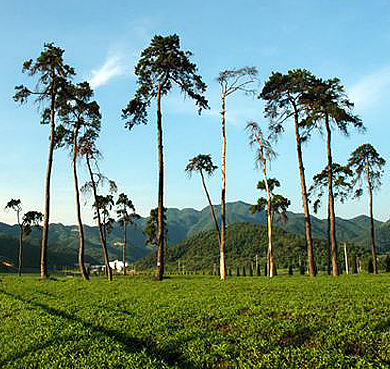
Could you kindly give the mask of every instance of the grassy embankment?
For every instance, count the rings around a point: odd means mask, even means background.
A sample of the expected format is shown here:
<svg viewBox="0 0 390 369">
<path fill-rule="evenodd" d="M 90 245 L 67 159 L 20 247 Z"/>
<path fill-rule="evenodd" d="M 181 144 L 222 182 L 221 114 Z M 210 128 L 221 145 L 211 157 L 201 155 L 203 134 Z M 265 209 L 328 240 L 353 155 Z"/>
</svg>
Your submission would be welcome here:
<svg viewBox="0 0 390 369">
<path fill-rule="evenodd" d="M 390 368 L 390 276 L 383 274 L 378 276 L 362 275 L 342 276 L 336 280 L 323 276 L 313 278 L 298 276 L 279 276 L 270 281 L 262 277 L 233 278 L 222 284 L 216 277 L 201 276 L 173 277 L 159 283 L 146 278 L 118 278 L 111 283 L 97 277 L 87 284 L 78 278 L 64 278 L 42 281 L 35 276 L 18 277 L 9 275 L 0 275 L 0 368 L 234 368 Z"/>
</svg>

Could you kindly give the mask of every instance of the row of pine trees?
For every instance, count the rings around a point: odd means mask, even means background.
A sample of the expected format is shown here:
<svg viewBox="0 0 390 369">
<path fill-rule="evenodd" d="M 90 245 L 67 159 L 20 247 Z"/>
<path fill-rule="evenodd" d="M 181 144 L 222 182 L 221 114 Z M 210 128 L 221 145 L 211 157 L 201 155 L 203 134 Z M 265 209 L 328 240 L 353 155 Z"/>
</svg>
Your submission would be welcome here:
<svg viewBox="0 0 390 369">
<path fill-rule="evenodd" d="M 335 223 L 335 198 L 344 201 L 349 195 L 361 196 L 364 187 L 360 179 L 364 176 L 370 200 L 370 209 L 373 268 L 377 274 L 377 258 L 375 244 L 372 201 L 373 191 L 379 187 L 385 161 L 370 143 L 361 145 L 352 153 L 346 166 L 335 163 L 332 156 L 332 133 L 337 132 L 348 136 L 351 130 L 366 131 L 363 122 L 353 111 L 354 104 L 349 99 L 339 78 L 324 80 L 303 69 L 291 70 L 284 74 L 277 72 L 270 75 L 260 92 L 252 89 L 258 73 L 254 66 L 221 71 L 217 79 L 221 93 L 221 122 L 222 144 L 221 179 L 221 219 L 217 219 L 206 187 L 204 174 L 210 175 L 218 168 L 213 163 L 210 155 L 202 154 L 190 159 L 185 171 L 190 174 L 195 171 L 200 174 L 217 233 L 220 252 L 219 276 L 224 281 L 228 274 L 225 254 L 226 232 L 226 119 L 227 115 L 226 100 L 235 93 L 253 94 L 265 102 L 264 115 L 269 122 L 267 134 L 256 122 L 249 122 L 246 127 L 250 144 L 256 149 L 255 160 L 262 172 L 263 180 L 258 183 L 258 188 L 265 191 L 267 197 L 259 199 L 252 211 L 266 210 L 268 218 L 267 274 L 270 278 L 276 274 L 272 241 L 272 230 L 275 214 L 285 214 L 291 201 L 273 191 L 280 185 L 276 178 L 269 178 L 267 163 L 276 156 L 273 145 L 284 132 L 286 125 L 293 125 L 301 185 L 302 200 L 305 218 L 308 274 L 314 277 L 315 272 L 309 202 L 309 197 L 315 198 L 313 210 L 317 210 L 322 197 L 327 194 L 328 220 L 328 272 L 335 276 L 339 274 L 337 258 L 337 245 Z M 42 53 L 34 60 L 30 59 L 23 64 L 23 71 L 36 80 L 34 89 L 23 85 L 15 87 L 14 101 L 24 103 L 30 98 L 42 106 L 41 123 L 49 124 L 50 130 L 49 150 L 45 182 L 45 194 L 41 248 L 40 274 L 43 279 L 48 276 L 47 255 L 50 209 L 50 183 L 55 149 L 65 147 L 71 151 L 77 217 L 79 232 L 79 262 L 81 274 L 86 281 L 89 277 L 83 261 L 85 245 L 80 200 L 80 191 L 93 194 L 95 217 L 98 225 L 108 280 L 112 280 L 112 272 L 109 264 L 106 236 L 112 221 L 108 212 L 114 204 L 113 195 L 102 196 L 98 191 L 99 185 L 107 181 L 112 191 L 116 190 L 115 184 L 100 172 L 98 164 L 100 154 L 97 142 L 100 134 L 101 113 L 98 103 L 93 100 L 93 91 L 88 82 L 74 83 L 75 70 L 63 61 L 64 50 L 52 44 L 45 44 Z M 199 114 L 209 107 L 205 94 L 207 87 L 191 58 L 192 52 L 181 50 L 179 36 L 175 34 L 168 36 L 154 36 L 149 46 L 143 50 L 135 68 L 138 89 L 122 111 L 125 128 L 130 130 L 136 125 L 147 124 L 151 102 L 155 99 L 157 108 L 158 186 L 158 203 L 155 212 L 155 242 L 157 247 L 156 280 L 163 280 L 166 230 L 164 199 L 163 131 L 161 101 L 176 85 L 184 95 L 193 100 Z M 313 185 L 307 189 L 302 150 L 302 143 L 308 140 L 315 131 L 325 132 L 327 167 L 315 177 Z M 126 236 L 126 226 L 137 218 L 133 203 L 125 194 L 121 194 L 116 202 L 118 217 L 124 228 L 123 262 L 125 262 Z M 82 158 L 88 169 L 89 181 L 80 188 L 78 181 L 77 163 Z M 16 204 L 6 204 L 10 209 Z"/>
</svg>

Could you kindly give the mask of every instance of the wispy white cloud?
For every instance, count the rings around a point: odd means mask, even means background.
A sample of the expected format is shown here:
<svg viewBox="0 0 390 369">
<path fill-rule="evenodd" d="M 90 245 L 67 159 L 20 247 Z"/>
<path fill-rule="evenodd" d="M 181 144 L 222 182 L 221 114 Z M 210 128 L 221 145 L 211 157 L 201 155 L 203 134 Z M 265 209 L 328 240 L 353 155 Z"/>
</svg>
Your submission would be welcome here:
<svg viewBox="0 0 390 369">
<path fill-rule="evenodd" d="M 116 77 L 128 74 L 128 70 L 125 66 L 123 59 L 120 55 L 112 55 L 108 56 L 103 64 L 100 68 L 96 70 L 92 70 L 91 75 L 89 82 L 92 88 L 96 88 L 103 85 L 107 83 L 112 79 Z"/>
<path fill-rule="evenodd" d="M 365 76 L 359 81 L 352 86 L 349 90 L 349 95 L 358 110 L 365 110 L 371 108 L 379 102 L 385 97 L 387 98 L 389 94 L 390 86 L 390 67 L 386 67 Z"/>
<path fill-rule="evenodd" d="M 129 23 L 129 33 L 126 35 L 122 35 L 121 38 L 109 46 L 108 55 L 103 63 L 99 68 L 92 70 L 89 74 L 89 82 L 92 87 L 96 88 L 109 83 L 112 79 L 123 76 L 132 76 L 136 60 L 139 56 L 141 51 L 149 42 L 153 34 L 154 22 L 147 18 L 143 19 L 139 19 L 133 22 Z"/>
</svg>

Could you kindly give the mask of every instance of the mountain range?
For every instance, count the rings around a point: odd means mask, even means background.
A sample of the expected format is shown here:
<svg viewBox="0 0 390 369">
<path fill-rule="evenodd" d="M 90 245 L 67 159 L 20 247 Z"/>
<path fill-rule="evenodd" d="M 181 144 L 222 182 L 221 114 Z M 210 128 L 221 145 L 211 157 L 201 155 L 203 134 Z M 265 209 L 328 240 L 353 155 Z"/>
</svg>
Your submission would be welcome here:
<svg viewBox="0 0 390 369">
<path fill-rule="evenodd" d="M 199 211 L 191 208 L 186 208 L 181 210 L 174 208 L 167 208 L 168 240 L 169 246 L 175 245 L 187 238 L 201 232 L 213 229 L 213 224 L 210 214 L 210 209 L 207 207 Z M 59 267 L 77 264 L 78 235 L 76 225 L 67 226 L 57 222 L 50 225 L 49 235 L 48 264 L 52 267 Z M 351 219 L 336 218 L 337 240 L 341 242 L 346 242 L 367 248 L 370 248 L 369 229 L 369 217 L 361 215 Z M 240 201 L 227 204 L 227 224 L 245 223 L 266 225 L 266 212 L 251 214 L 251 205 Z M 15 225 L 10 225 L 0 222 L 0 258 L 16 265 L 19 227 Z M 151 251 L 150 247 L 145 245 L 145 236 L 142 232 L 148 218 L 141 218 L 136 226 L 129 227 L 128 232 L 129 239 L 128 254 L 129 261 L 148 255 Z M 86 250 L 86 262 L 93 264 L 102 264 L 102 254 L 97 227 L 85 226 Z M 24 263 L 26 267 L 37 268 L 39 256 L 40 233 L 35 229 L 30 236 L 26 237 L 24 250 L 25 254 Z M 290 234 L 304 235 L 305 229 L 304 214 L 289 212 L 286 222 L 279 221 L 275 224 Z M 385 222 L 375 220 L 378 253 L 390 252 L 390 219 Z M 117 223 L 109 236 L 109 255 L 111 259 L 121 258 L 123 230 Z M 313 237 L 320 239 L 326 238 L 327 220 L 311 216 Z M 220 216 L 220 206 L 215 206 L 215 211 L 218 219 Z"/>
</svg>

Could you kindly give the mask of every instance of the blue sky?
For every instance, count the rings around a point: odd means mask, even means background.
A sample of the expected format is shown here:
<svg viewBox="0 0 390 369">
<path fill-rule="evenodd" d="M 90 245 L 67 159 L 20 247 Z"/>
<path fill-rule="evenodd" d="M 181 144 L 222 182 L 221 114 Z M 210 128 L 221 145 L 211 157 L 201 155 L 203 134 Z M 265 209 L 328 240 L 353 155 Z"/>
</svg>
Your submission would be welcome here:
<svg viewBox="0 0 390 369">
<path fill-rule="evenodd" d="M 358 145 L 369 142 L 390 162 L 389 127 L 390 87 L 390 3 L 386 0 L 344 0 L 206 1 L 104 1 L 100 0 L 26 1 L 1 1 L 2 17 L 0 39 L 3 51 L 0 60 L 0 153 L 2 160 L 0 167 L 0 204 L 5 205 L 10 198 L 21 198 L 25 210 L 43 210 L 43 187 L 47 156 L 49 127 L 39 125 L 39 112 L 33 104 L 18 106 L 12 99 L 15 85 L 24 84 L 32 86 L 34 81 L 21 73 L 23 60 L 39 56 L 45 42 L 52 42 L 65 50 L 64 61 L 76 69 L 75 81 L 87 80 L 92 84 L 103 115 L 100 148 L 104 156 L 101 165 L 102 172 L 117 182 L 120 192 L 125 192 L 132 198 L 139 213 L 144 216 L 157 204 L 157 163 L 155 113 L 153 106 L 149 112 L 150 124 L 127 131 L 120 117 L 121 111 L 135 92 L 136 80 L 133 71 L 140 52 L 155 34 L 167 35 L 176 33 L 180 36 L 182 48 L 193 52 L 193 59 L 208 86 L 206 94 L 212 108 L 198 117 L 194 105 L 175 89 L 163 102 L 163 115 L 165 158 L 165 204 L 169 207 L 201 209 L 207 205 L 198 177 L 187 178 L 183 170 L 190 158 L 200 153 L 210 153 L 218 167 L 221 159 L 220 108 L 219 87 L 215 80 L 221 70 L 255 65 L 259 71 L 259 90 L 272 71 L 286 72 L 291 69 L 305 68 L 322 78 L 339 77 L 367 128 L 365 136 L 353 131 L 348 139 L 335 133 L 333 145 L 334 160 L 343 164 Z M 255 187 L 262 174 L 254 170 L 253 153 L 249 147 L 244 129 L 248 120 L 256 120 L 265 130 L 267 123 L 263 116 L 263 102 L 238 93 L 227 101 L 227 201 L 242 200 L 253 204 L 259 194 Z M 271 166 L 270 176 L 278 177 L 282 185 L 279 192 L 292 199 L 291 211 L 302 212 L 299 177 L 294 139 L 290 127 L 276 146 L 279 157 Z M 52 184 L 51 222 L 75 223 L 73 188 L 69 155 L 66 151 L 56 151 Z M 307 182 L 325 166 L 325 139 L 317 135 L 303 148 Z M 390 219 L 390 170 L 387 164 L 382 189 L 375 196 L 374 211 L 376 219 L 385 220 Z M 348 219 L 367 212 L 368 201 L 365 195 L 361 200 L 354 200 L 336 207 L 337 215 Z M 213 202 L 220 203 L 220 172 L 208 181 Z M 91 199 L 85 199 L 83 222 L 92 224 Z M 0 221 L 14 223 L 14 214 L 0 211 Z M 87 178 L 82 162 L 80 168 L 81 178 Z M 325 206 L 318 216 L 325 217 Z"/>
</svg>

